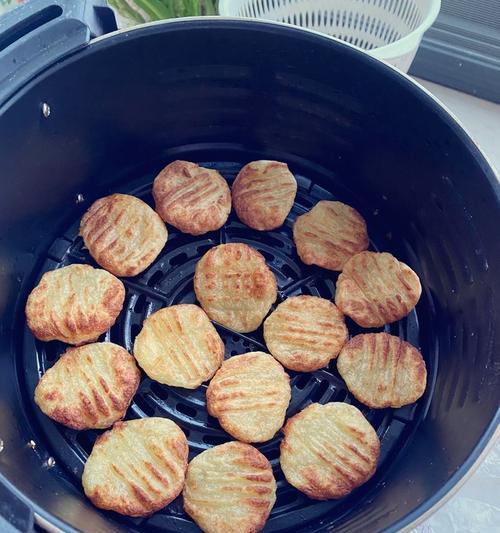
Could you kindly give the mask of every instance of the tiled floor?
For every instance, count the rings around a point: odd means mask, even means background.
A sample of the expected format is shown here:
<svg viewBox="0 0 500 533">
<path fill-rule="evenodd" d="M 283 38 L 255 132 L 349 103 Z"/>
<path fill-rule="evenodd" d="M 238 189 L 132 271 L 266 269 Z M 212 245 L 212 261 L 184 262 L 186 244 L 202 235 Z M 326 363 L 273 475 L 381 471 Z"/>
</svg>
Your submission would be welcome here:
<svg viewBox="0 0 500 533">
<path fill-rule="evenodd" d="M 433 515 L 418 526 L 414 533 L 500 533 L 500 439 L 477 470 L 450 500 Z M 443 102 L 446 106 L 459 120 L 500 173 L 500 106 L 450 89 L 424 80 L 417 80 Z"/>
</svg>

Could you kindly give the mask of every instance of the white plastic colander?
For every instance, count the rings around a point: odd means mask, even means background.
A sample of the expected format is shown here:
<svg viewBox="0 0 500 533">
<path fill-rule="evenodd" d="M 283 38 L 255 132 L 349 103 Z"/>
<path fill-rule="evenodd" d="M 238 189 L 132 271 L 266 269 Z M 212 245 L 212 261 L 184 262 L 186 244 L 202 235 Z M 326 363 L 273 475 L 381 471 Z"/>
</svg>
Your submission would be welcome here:
<svg viewBox="0 0 500 533">
<path fill-rule="evenodd" d="M 296 25 L 318 31 L 335 37 L 367 51 L 371 55 L 388 62 L 406 73 L 414 58 L 424 33 L 434 22 L 440 10 L 441 0 L 219 0 L 219 12 L 222 16 L 245 17 L 265 19 Z"/>
</svg>

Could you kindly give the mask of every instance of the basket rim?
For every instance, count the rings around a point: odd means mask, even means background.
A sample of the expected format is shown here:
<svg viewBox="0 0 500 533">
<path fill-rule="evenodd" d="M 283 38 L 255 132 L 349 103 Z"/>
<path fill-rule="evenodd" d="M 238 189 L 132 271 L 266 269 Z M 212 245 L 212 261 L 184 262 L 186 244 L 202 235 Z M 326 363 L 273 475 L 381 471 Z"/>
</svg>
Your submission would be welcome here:
<svg viewBox="0 0 500 533">
<path fill-rule="evenodd" d="M 412 31 L 400 39 L 388 44 L 368 50 L 359 49 L 375 57 L 385 60 L 405 55 L 415 48 L 407 46 L 418 36 L 422 37 L 425 32 L 430 28 L 437 18 L 441 8 L 441 0 L 430 0 L 431 4 L 428 12 L 420 24 Z M 233 14 L 227 13 L 231 0 L 219 0 L 218 10 L 220 16 L 256 20 L 265 20 L 272 21 L 272 19 L 264 19 L 257 17 L 239 17 Z M 283 23 L 289 26 L 298 27 L 304 29 L 310 29 L 303 26 L 293 24 Z M 408 49 L 402 51 L 401 48 L 406 46 Z M 312 30 L 322 33 L 318 30 Z"/>
</svg>

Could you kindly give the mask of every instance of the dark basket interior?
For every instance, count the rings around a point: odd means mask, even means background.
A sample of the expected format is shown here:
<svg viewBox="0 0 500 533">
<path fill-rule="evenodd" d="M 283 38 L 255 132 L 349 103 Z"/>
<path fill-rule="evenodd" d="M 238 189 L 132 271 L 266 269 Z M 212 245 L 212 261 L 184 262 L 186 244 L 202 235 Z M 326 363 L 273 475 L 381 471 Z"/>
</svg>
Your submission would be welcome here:
<svg viewBox="0 0 500 533">
<path fill-rule="evenodd" d="M 180 303 L 196 303 L 192 280 L 196 263 L 211 246 L 226 242 L 244 242 L 256 248 L 263 254 L 278 280 L 279 296 L 276 304 L 293 295 L 308 294 L 333 299 L 337 274 L 317 267 L 308 267 L 299 261 L 292 238 L 292 227 L 295 217 L 307 211 L 320 199 L 335 199 L 332 193 L 303 176 L 298 175 L 299 191 L 295 205 L 284 226 L 274 232 L 257 232 L 241 224 L 233 213 L 228 222 L 220 231 L 200 237 L 182 234 L 171 228 L 167 245 L 154 264 L 139 276 L 123 280 L 127 290 L 125 307 L 115 325 L 103 338 L 122 345 L 132 352 L 134 340 L 147 316 L 162 307 Z M 292 416 L 312 402 L 346 401 L 360 408 L 377 430 L 382 444 L 378 473 L 371 482 L 351 496 L 340 501 L 314 502 L 289 485 L 285 480 L 279 466 L 279 436 L 258 447 L 272 463 L 278 484 L 277 500 L 267 526 L 268 532 L 282 529 L 282 516 L 298 527 L 327 513 L 334 513 L 340 517 L 352 503 L 361 501 L 384 477 L 384 473 L 403 448 L 426 409 L 431 397 L 435 355 L 431 344 L 424 338 L 423 343 L 430 377 L 428 391 L 420 403 L 399 409 L 371 410 L 356 402 L 348 392 L 336 369 L 335 360 L 327 368 L 311 373 L 292 373 L 292 399 L 287 415 Z M 206 384 L 194 391 L 162 385 L 144 376 L 126 418 L 165 416 L 179 424 L 188 436 L 191 458 L 208 447 L 232 440 L 207 412 L 205 398 Z M 76 487 L 80 488 L 83 465 L 99 432 L 70 430 L 54 423 L 33 406 L 34 414 L 54 453 L 55 461 L 68 471 Z M 59 342 L 46 343 L 35 341 L 26 327 L 23 356 L 20 362 L 20 374 L 25 377 L 28 399 L 33 397 L 33 392 L 41 374 L 54 363 L 67 347 Z M 39 276 L 46 271 L 73 263 L 89 263 L 95 266 L 78 235 L 79 218 L 50 247 Z M 261 328 L 250 334 L 241 334 L 217 325 L 226 347 L 226 357 L 256 350 L 266 351 Z M 406 319 L 386 327 L 386 331 L 419 345 L 419 325 L 431 319 L 424 311 L 427 307 L 425 294 L 417 311 L 413 311 Z M 151 518 L 140 520 L 117 518 L 124 523 L 135 524 L 142 529 L 154 526 L 166 530 L 173 519 L 188 519 L 182 510 L 182 497 Z M 151 188 L 153 175 L 143 178 L 143 185 L 135 184 L 130 190 L 120 187 L 120 191 L 134 194 L 152 205 Z M 201 163 L 205 166 L 217 168 L 231 184 L 241 165 L 234 163 Z M 377 248 L 376 214 L 371 213 L 372 250 Z M 348 324 L 351 335 L 364 331 L 350 320 Z M 381 249 L 388 249 L 387 233 L 380 236 Z M 189 531 L 189 525 L 183 522 L 182 528 Z M 88 199 L 81 202 L 86 207 L 90 203 Z M 331 189 L 335 190 L 333 176 Z M 92 191 L 92 201 L 97 192 Z"/>
</svg>

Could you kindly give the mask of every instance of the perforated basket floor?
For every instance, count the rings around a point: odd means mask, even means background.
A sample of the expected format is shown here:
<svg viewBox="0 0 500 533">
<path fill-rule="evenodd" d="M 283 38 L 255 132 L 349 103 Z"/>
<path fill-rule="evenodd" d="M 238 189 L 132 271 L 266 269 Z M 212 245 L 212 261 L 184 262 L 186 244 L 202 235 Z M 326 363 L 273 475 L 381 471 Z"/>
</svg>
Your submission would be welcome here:
<svg viewBox="0 0 500 533">
<path fill-rule="evenodd" d="M 180 303 L 195 303 L 193 276 L 196 263 L 211 246 L 226 242 L 244 242 L 259 250 L 277 277 L 279 293 L 276 305 L 289 296 L 301 294 L 311 294 L 330 299 L 334 297 L 337 274 L 327 270 L 302 264 L 296 253 L 292 238 L 292 225 L 297 216 L 307 211 L 320 199 L 339 199 L 358 207 L 363 201 L 356 202 L 355 194 L 347 198 L 345 189 L 331 180 L 331 192 L 296 172 L 299 188 L 295 204 L 283 227 L 273 232 L 257 232 L 240 223 L 233 212 L 223 229 L 200 237 L 185 236 L 170 226 L 167 245 L 153 265 L 137 277 L 122 279 L 127 289 L 124 308 L 116 323 L 102 338 L 123 345 L 129 352 L 145 318 L 162 307 Z M 364 486 L 342 500 L 322 502 L 310 500 L 286 482 L 279 466 L 279 434 L 269 442 L 256 446 L 271 460 L 278 485 L 277 500 L 264 531 L 279 531 L 292 527 L 299 529 L 319 524 L 322 517 L 328 516 L 330 522 L 343 517 L 355 506 L 366 504 L 374 490 L 383 489 L 387 469 L 397 458 L 425 412 L 431 397 L 432 383 L 419 403 L 399 409 L 371 410 L 357 403 L 348 392 L 332 361 L 328 368 L 305 374 L 290 372 L 293 396 L 286 416 L 292 416 L 312 402 L 343 401 L 357 405 L 375 428 L 381 440 L 381 457 L 376 475 Z M 139 389 L 126 415 L 127 419 L 152 416 L 168 417 L 178 423 L 187 435 L 191 458 L 207 448 L 232 439 L 207 412 L 205 400 L 206 383 L 194 391 L 171 387 L 152 381 L 143 374 Z M 70 430 L 48 419 L 31 403 L 30 408 L 47 450 L 54 457 L 58 469 L 63 469 L 77 488 L 81 491 L 81 476 L 85 461 L 99 432 Z M 23 342 L 23 357 L 19 367 L 26 400 L 30 403 L 38 379 L 66 349 L 60 342 L 43 343 L 35 340 L 25 326 Z M 33 274 L 33 284 L 37 283 L 43 272 L 73 263 L 87 263 L 95 265 L 78 234 L 80 211 L 73 223 L 62 236 L 54 241 L 41 268 Z M 147 519 L 134 519 L 113 515 L 122 524 L 141 531 L 199 531 L 182 509 L 182 500 L 180 496 L 166 508 Z M 376 205 L 367 212 L 366 205 L 361 213 L 366 217 L 371 238 L 371 248 L 391 251 L 418 271 L 418 262 L 405 241 L 389 231 L 382 221 L 382 211 Z M 422 348 L 429 372 L 432 377 L 434 364 L 430 341 L 422 331 L 422 324 L 429 321 L 425 291 L 416 309 L 405 319 L 384 329 Z M 253 350 L 266 350 L 261 329 L 249 334 L 240 334 L 216 324 L 226 348 L 226 358 Z M 117 192 L 125 192 L 136 195 L 152 205 L 151 186 L 154 175 L 150 174 Z M 205 166 L 218 169 L 231 184 L 242 165 L 230 162 L 202 163 Z M 348 319 L 347 323 L 351 336 L 362 330 Z M 88 198 L 81 207 L 86 209 L 95 198 Z M 381 206 L 385 200 L 378 199 Z"/>
</svg>

